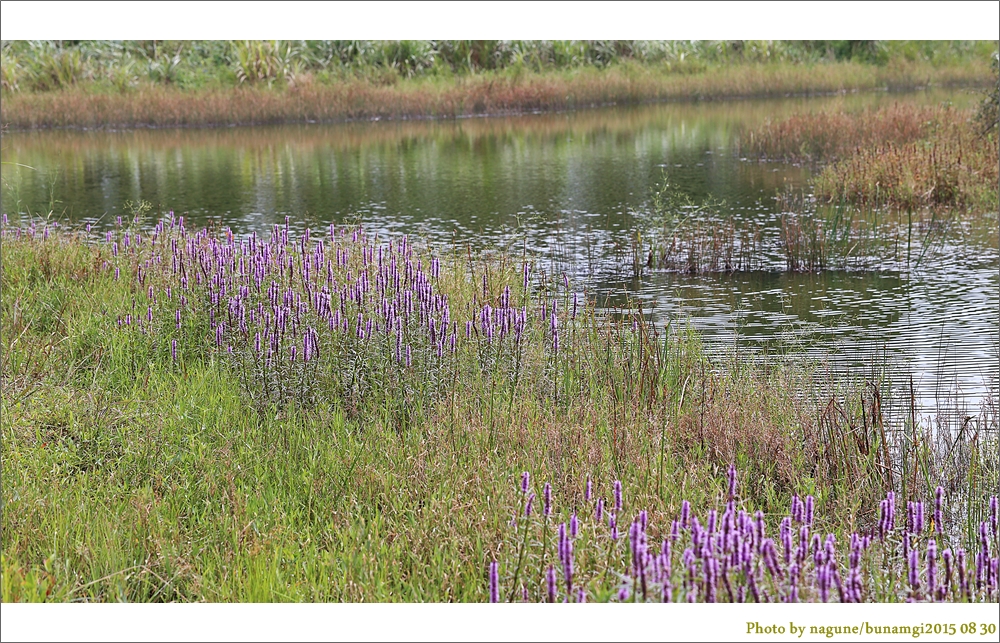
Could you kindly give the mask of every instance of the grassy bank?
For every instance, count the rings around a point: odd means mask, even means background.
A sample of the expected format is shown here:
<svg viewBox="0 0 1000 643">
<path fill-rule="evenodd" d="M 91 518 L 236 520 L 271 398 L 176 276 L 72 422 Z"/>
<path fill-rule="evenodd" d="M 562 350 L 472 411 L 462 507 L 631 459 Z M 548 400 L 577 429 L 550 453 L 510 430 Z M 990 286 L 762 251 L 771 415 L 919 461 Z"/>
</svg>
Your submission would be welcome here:
<svg viewBox="0 0 1000 643">
<path fill-rule="evenodd" d="M 940 86 L 974 86 L 988 84 L 991 43 L 859 43 L 809 42 L 639 43 L 630 41 L 550 43 L 459 42 L 440 41 L 423 43 L 91 43 L 4 43 L 4 80 L 0 120 L 13 129 L 56 127 L 157 127 L 335 121 L 380 118 L 452 117 L 566 109 L 667 100 L 704 100 Z"/>
<path fill-rule="evenodd" d="M 892 107 L 854 113 L 826 112 L 798 115 L 761 125 L 741 136 L 741 152 L 754 157 L 823 164 L 815 180 L 815 197 L 821 201 L 895 210 L 923 211 L 946 208 L 978 213 L 996 213 L 998 208 L 998 152 L 997 129 L 984 127 L 984 110 L 957 110 L 947 106 L 923 107 L 896 105 Z"/>
<path fill-rule="evenodd" d="M 492 560 L 504 597 L 549 598 L 548 564 L 565 565 L 566 538 L 577 543 L 577 584 L 557 591 L 590 600 L 623 599 L 617 571 L 630 562 L 625 524 L 640 519 L 643 538 L 667 537 L 672 520 L 683 520 L 673 554 L 674 600 L 728 600 L 718 581 L 752 601 L 751 576 L 773 601 L 793 596 L 761 557 L 749 569 L 720 571 L 704 556 L 691 582 L 680 549 L 706 537 L 684 518 L 686 500 L 695 516 L 726 503 L 749 513 L 775 538 L 762 552 L 784 539 L 790 495 L 810 496 L 809 525 L 835 542 L 808 553 L 817 565 L 801 576 L 801 600 L 853 600 L 855 593 L 826 596 L 820 576 L 858 569 L 862 600 L 933 600 L 938 589 L 922 561 L 916 576 L 934 592 L 891 582 L 916 551 L 923 562 L 933 546 L 969 563 L 962 575 L 952 569 L 942 600 L 996 600 L 996 575 L 977 583 L 974 557 L 986 547 L 986 568 L 997 552 L 995 505 L 991 523 L 988 496 L 997 492 L 996 407 L 988 405 L 957 438 L 917 421 L 890 391 L 889 375 L 855 385 L 832 385 L 821 369 L 790 359 L 783 366 L 763 368 L 738 357 L 714 364 L 705 356 L 695 335 L 676 325 L 652 325 L 639 314 L 600 316 L 570 282 L 544 272 L 534 258 L 500 250 L 477 258 L 464 250 L 374 239 L 354 228 L 295 237 L 282 227 L 251 237 L 188 230 L 171 218 L 148 228 L 125 223 L 109 233 L 68 232 L 40 223 L 2 228 L 2 298 L 3 600 L 488 601 Z M 943 500 L 932 527 L 882 528 L 887 492 L 901 517 L 907 501 L 927 500 L 929 516 L 938 485 Z M 621 538 L 611 538 L 606 514 L 577 541 L 571 511 L 586 525 L 599 497 L 621 526 Z M 854 532 L 875 541 L 860 568 L 850 562 Z M 522 521 L 529 493 L 537 493 L 533 515 Z M 557 521 L 567 521 L 571 535 L 560 538 Z M 725 477 L 735 462 L 738 490 Z M 640 596 L 635 575 L 628 597 Z"/>
</svg>

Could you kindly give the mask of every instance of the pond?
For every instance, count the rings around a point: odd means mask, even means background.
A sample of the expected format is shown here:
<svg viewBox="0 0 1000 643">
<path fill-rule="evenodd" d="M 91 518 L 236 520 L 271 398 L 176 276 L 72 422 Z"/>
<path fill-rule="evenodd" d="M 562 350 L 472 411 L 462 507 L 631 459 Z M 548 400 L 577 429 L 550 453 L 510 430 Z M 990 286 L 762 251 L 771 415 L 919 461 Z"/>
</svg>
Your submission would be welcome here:
<svg viewBox="0 0 1000 643">
<path fill-rule="evenodd" d="M 892 265 L 875 270 L 832 270 L 807 274 L 786 272 L 779 260 L 765 261 L 759 270 L 726 274 L 693 274 L 647 269 L 637 275 L 625 256 L 636 231 L 647 225 L 649 199 L 665 177 L 694 200 L 718 197 L 734 219 L 760 225 L 764 248 L 776 249 L 781 210 L 774 196 L 787 187 L 809 187 L 811 168 L 741 159 L 735 137 L 743 128 L 799 111 L 850 110 L 894 102 L 971 104 L 977 98 L 966 91 L 895 94 L 873 93 L 814 98 L 706 103 L 673 103 L 510 117 L 168 130 L 10 132 L 3 139 L 4 213 L 44 213 L 69 222 L 108 226 L 128 212 L 126 202 L 149 201 L 153 215 L 173 210 L 192 225 L 230 226 L 236 234 L 265 229 L 290 217 L 293 227 L 323 229 L 330 223 L 358 222 L 385 235 L 410 234 L 425 240 L 480 251 L 506 247 L 538 253 L 550 274 L 562 274 L 610 312 L 641 305 L 654 319 L 688 322 L 701 332 L 710 351 L 721 352 L 738 345 L 756 357 L 801 354 L 827 362 L 835 373 L 865 376 L 873 367 L 889 365 L 908 389 L 910 376 L 920 407 L 975 412 L 984 398 L 996 400 L 1000 357 L 1000 253 L 995 216 L 977 225 L 957 225 L 914 270 Z"/>
</svg>

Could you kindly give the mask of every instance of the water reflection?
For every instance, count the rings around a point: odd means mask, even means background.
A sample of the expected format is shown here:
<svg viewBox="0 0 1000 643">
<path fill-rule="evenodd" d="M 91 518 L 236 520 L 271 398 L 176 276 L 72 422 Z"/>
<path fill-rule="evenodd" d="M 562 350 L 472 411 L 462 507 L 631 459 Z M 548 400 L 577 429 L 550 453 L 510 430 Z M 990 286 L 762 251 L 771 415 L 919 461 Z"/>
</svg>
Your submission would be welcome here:
<svg viewBox="0 0 1000 643">
<path fill-rule="evenodd" d="M 694 276 L 652 271 L 634 279 L 624 260 L 632 231 L 642 222 L 644 205 L 665 172 L 696 200 L 711 194 L 725 200 L 732 217 L 774 229 L 778 216 L 773 196 L 782 186 L 807 184 L 809 168 L 739 161 L 734 136 L 743 127 L 800 110 L 859 109 L 876 103 L 899 102 L 970 104 L 977 97 L 964 93 L 932 94 L 863 94 L 814 99 L 672 104 L 515 117 L 268 127 L 87 132 L 59 131 L 5 134 L 2 160 L 33 167 L 4 166 L 3 212 L 49 212 L 72 221 L 110 225 L 128 200 L 152 202 L 155 212 L 182 212 L 191 224 L 229 225 L 239 232 L 264 229 L 289 217 L 300 227 L 325 228 L 329 222 L 360 221 L 381 233 L 416 233 L 423 238 L 482 249 L 507 246 L 543 252 L 549 273 L 567 273 L 574 285 L 612 308 L 627 305 L 627 297 L 637 298 L 655 319 L 689 318 L 715 351 L 737 344 L 761 353 L 799 351 L 829 357 L 844 368 L 859 368 L 880 351 L 913 372 L 921 395 L 930 399 L 945 387 L 974 398 L 997 386 L 1000 266 L 996 226 L 960 227 L 925 259 L 918 271 L 848 272 L 796 275 L 778 271 Z M 782 263 L 774 252 L 770 266 Z"/>
</svg>

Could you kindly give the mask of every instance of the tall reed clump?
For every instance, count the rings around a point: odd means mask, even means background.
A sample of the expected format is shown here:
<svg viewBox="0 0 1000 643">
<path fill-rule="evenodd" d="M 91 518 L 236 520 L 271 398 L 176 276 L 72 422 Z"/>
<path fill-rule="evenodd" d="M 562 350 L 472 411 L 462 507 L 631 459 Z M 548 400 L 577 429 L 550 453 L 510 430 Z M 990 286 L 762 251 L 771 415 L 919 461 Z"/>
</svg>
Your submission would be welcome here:
<svg viewBox="0 0 1000 643">
<path fill-rule="evenodd" d="M 948 498 L 941 486 L 935 490 L 933 504 L 918 500 L 904 503 L 891 491 L 879 502 L 877 515 L 851 534 L 833 533 L 812 496 L 792 495 L 790 508 L 774 533 L 765 512 L 748 508 L 739 495 L 738 470 L 730 466 L 723 507 L 701 513 L 686 499 L 670 524 L 655 525 L 649 512 L 627 501 L 619 480 L 600 493 L 588 475 L 582 496 L 564 496 L 561 510 L 553 500 L 553 488 L 546 482 L 541 500 L 535 495 L 528 472 L 522 473 L 519 505 L 515 507 L 502 560 L 489 563 L 489 601 L 530 602 L 727 602 L 731 603 L 866 602 L 995 602 L 1000 588 L 1000 543 L 997 495 L 979 499 L 987 515 L 970 534 L 945 521 Z"/>
<path fill-rule="evenodd" d="M 715 472 L 734 461 L 748 480 L 742 500 L 766 513 L 778 512 L 790 493 L 810 494 L 840 541 L 847 537 L 863 503 L 877 503 L 889 491 L 914 499 L 941 484 L 949 498 L 975 498 L 996 488 L 995 418 L 956 435 L 940 456 L 917 426 L 904 432 L 880 404 L 881 383 L 835 390 L 809 365 L 763 365 L 744 358 L 710 359 L 693 332 L 676 323 L 653 322 L 641 309 L 602 313 L 564 276 L 546 274 L 536 257 L 426 247 L 405 238 L 379 240 L 357 227 L 297 232 L 290 222 L 250 234 L 190 229 L 174 215 L 153 223 L 124 219 L 105 229 L 66 230 L 43 220 L 0 225 L 0 344 L 3 503 L 3 600 L 484 600 L 483 561 L 499 559 L 506 518 L 495 509 L 521 502 L 508 481 L 527 467 L 569 496 L 583 495 L 581 471 L 598 480 L 619 480 L 630 503 L 648 509 L 651 525 L 677 511 L 682 498 L 700 507 L 715 497 Z M 952 524 L 980 521 L 977 502 L 953 502 Z M 526 555 L 522 577 L 547 573 Z M 542 525 L 543 543 L 558 533 Z M 496 592 L 506 596 L 511 587 L 505 579 Z"/>
<path fill-rule="evenodd" d="M 738 227 L 732 216 L 725 213 L 727 209 L 725 202 L 710 198 L 699 202 L 695 201 L 664 173 L 662 180 L 652 196 L 648 211 L 643 215 L 645 236 L 638 229 L 631 239 L 632 270 L 637 277 L 646 268 L 666 270 L 691 274 L 749 271 L 759 269 L 762 264 L 762 230 L 756 225 Z"/>
</svg>

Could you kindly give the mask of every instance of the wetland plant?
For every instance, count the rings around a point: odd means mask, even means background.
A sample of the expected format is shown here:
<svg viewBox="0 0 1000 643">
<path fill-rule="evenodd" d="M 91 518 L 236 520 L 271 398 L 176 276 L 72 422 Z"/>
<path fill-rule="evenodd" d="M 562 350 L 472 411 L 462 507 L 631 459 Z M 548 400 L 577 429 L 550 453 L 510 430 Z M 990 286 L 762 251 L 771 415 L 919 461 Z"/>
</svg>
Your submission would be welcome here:
<svg viewBox="0 0 1000 643">
<path fill-rule="evenodd" d="M 517 571 L 509 576 L 508 600 L 558 602 L 610 601 L 653 602 L 995 602 L 998 597 L 998 499 L 991 495 L 984 506 L 985 516 L 971 536 L 959 526 L 944 524 L 942 506 L 947 502 L 943 487 L 936 488 L 933 520 L 928 528 L 923 500 L 906 502 L 905 520 L 897 521 L 897 507 L 903 504 L 891 490 L 879 504 L 877 524 L 840 536 L 825 530 L 828 524 L 814 509 L 815 498 L 792 495 L 788 513 L 779 519 L 777 533 L 769 533 L 767 523 L 775 518 L 746 507 L 737 494 L 737 471 L 732 465 L 728 472 L 728 495 L 723 506 L 697 515 L 685 499 L 679 515 L 668 524 L 653 525 L 648 510 L 623 514 L 620 480 L 611 484 L 613 500 L 607 504 L 599 494 L 554 514 L 570 518 L 558 524 L 554 554 L 537 532 L 548 527 L 526 511 L 511 522 L 515 531 L 511 552 L 516 552 Z M 495 560 L 490 563 L 490 599 L 496 602 L 505 573 Z M 520 573 L 530 560 L 540 561 L 544 578 L 526 578 Z M 520 495 L 531 506 L 531 488 L 522 482 Z M 628 521 L 627 536 L 621 537 L 619 523 Z"/>
</svg>

